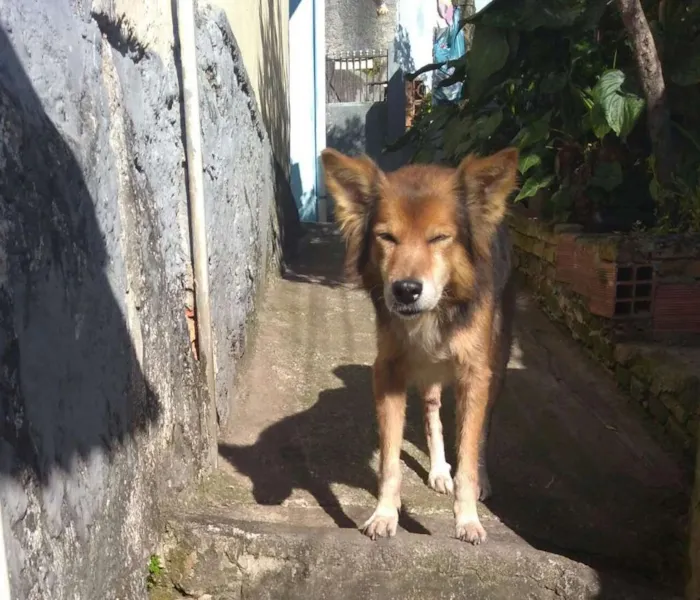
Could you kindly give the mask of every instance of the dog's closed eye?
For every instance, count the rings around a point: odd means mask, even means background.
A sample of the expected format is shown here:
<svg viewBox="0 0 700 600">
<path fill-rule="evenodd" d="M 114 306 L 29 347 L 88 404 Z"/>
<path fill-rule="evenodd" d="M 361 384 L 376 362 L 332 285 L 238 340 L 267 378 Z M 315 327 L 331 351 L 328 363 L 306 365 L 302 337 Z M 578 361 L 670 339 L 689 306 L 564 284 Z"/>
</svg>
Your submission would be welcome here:
<svg viewBox="0 0 700 600">
<path fill-rule="evenodd" d="M 450 236 L 445 234 L 440 234 L 432 237 L 428 240 L 429 245 L 430 244 L 435 244 L 446 241 L 450 239 Z"/>
<path fill-rule="evenodd" d="M 377 237 L 382 240 L 392 244 L 398 244 L 398 240 L 391 234 L 387 232 L 379 232 L 378 234 L 377 232 Z"/>
</svg>

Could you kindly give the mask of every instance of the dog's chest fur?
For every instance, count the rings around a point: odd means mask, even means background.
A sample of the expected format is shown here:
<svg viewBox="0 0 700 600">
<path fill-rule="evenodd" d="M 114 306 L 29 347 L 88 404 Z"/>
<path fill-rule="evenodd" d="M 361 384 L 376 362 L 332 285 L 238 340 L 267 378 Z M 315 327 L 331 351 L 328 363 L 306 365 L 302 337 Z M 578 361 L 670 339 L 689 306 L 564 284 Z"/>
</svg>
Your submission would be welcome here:
<svg viewBox="0 0 700 600">
<path fill-rule="evenodd" d="M 452 378 L 453 369 L 449 330 L 439 319 L 436 313 L 429 313 L 412 320 L 396 321 L 393 328 L 410 367 L 411 378 L 417 383 L 442 381 L 446 382 Z"/>
</svg>

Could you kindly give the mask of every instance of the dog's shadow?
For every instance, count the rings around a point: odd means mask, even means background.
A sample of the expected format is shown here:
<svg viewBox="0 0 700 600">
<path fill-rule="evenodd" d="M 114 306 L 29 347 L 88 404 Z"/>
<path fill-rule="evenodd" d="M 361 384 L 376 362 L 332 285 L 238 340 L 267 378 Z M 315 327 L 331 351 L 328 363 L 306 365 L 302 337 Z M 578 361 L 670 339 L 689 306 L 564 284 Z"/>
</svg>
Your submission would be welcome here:
<svg viewBox="0 0 700 600">
<path fill-rule="evenodd" d="M 346 365 L 335 368 L 333 372 L 343 383 L 342 387 L 321 391 L 316 403 L 306 410 L 285 418 L 264 430 L 254 445 L 246 446 L 220 444 L 218 453 L 252 481 L 254 498 L 260 505 L 279 505 L 289 498 L 295 489 L 307 491 L 334 521 L 341 528 L 354 528 L 358 525 L 346 514 L 331 487 L 332 484 L 340 484 L 377 495 L 377 474 L 371 465 L 373 454 L 378 445 L 375 411 L 371 391 L 371 367 L 364 365 Z M 428 530 L 403 510 L 398 523 L 409 532 L 428 534 Z M 403 453 L 401 458 L 423 478 L 427 480 L 427 474 L 420 464 Z M 411 410 L 407 416 L 407 431 L 415 430 L 415 410 Z M 416 413 L 420 419 L 420 408 Z"/>
</svg>

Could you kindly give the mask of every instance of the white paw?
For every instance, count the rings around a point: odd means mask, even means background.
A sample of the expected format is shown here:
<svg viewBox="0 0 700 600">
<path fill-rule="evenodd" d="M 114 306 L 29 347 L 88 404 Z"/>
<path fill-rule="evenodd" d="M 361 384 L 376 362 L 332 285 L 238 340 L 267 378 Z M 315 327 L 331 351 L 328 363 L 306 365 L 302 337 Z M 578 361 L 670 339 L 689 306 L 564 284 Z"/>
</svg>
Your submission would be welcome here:
<svg viewBox="0 0 700 600">
<path fill-rule="evenodd" d="M 375 540 L 379 537 L 392 537 L 396 534 L 399 514 L 397 509 L 391 508 L 377 507 L 371 517 L 366 521 L 362 527 L 363 533 L 371 539 Z"/>
<path fill-rule="evenodd" d="M 441 494 L 452 494 L 454 490 L 453 481 L 451 475 L 451 467 L 448 463 L 444 463 L 441 465 L 437 465 L 431 468 L 428 477 L 429 486 L 435 491 Z"/>
<path fill-rule="evenodd" d="M 486 541 L 487 535 L 485 530 L 478 520 L 469 520 L 462 523 L 457 522 L 456 527 L 456 535 L 457 539 L 476 545 Z"/>
<path fill-rule="evenodd" d="M 389 10 L 386 4 L 387 3 L 382 3 L 377 9 L 377 15 L 382 16 L 389 14 Z"/>
</svg>

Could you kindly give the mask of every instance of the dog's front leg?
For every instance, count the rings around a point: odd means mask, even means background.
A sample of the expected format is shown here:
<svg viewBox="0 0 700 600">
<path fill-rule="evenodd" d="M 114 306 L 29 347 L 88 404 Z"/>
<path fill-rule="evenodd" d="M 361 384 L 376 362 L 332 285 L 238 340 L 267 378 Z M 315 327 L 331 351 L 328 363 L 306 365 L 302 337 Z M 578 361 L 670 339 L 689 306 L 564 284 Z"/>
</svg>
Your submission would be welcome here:
<svg viewBox="0 0 700 600">
<path fill-rule="evenodd" d="M 435 384 L 422 389 L 424 408 L 424 420 L 426 437 L 428 444 L 430 463 L 430 469 L 428 479 L 428 483 L 431 488 L 439 493 L 448 494 L 453 492 L 453 483 L 451 475 L 451 466 L 446 462 L 443 431 L 440 415 L 442 385 Z"/>
<path fill-rule="evenodd" d="M 372 539 L 379 537 L 390 537 L 396 534 L 401 503 L 400 496 L 401 475 L 400 462 L 400 455 L 405 417 L 406 397 L 406 380 L 404 371 L 396 362 L 377 359 L 373 371 L 373 383 L 379 433 L 380 455 L 380 471 L 379 494 L 376 510 L 363 526 L 364 533 Z"/>
<path fill-rule="evenodd" d="M 487 361 L 480 359 L 476 365 L 460 365 L 457 375 L 456 387 L 457 413 L 457 439 L 458 463 L 454 481 L 455 485 L 455 494 L 454 511 L 456 522 L 456 538 L 476 544 L 486 541 L 486 533 L 478 518 L 477 501 L 480 495 L 479 462 L 482 440 L 487 422 L 490 386 L 492 374 Z"/>
</svg>

